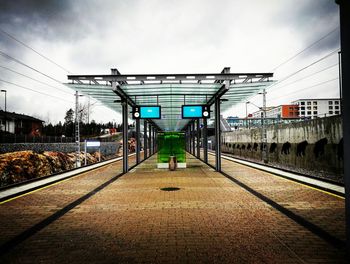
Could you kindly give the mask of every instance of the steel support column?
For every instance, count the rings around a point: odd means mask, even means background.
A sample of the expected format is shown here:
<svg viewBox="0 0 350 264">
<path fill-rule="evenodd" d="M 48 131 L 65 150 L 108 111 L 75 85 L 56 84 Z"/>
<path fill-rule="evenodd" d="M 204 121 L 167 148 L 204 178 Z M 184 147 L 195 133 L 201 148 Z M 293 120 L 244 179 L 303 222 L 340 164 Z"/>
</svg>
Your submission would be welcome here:
<svg viewBox="0 0 350 264">
<path fill-rule="evenodd" d="M 190 123 L 188 127 L 189 127 L 189 148 L 188 152 L 191 153 L 192 153 L 192 127 Z"/>
<path fill-rule="evenodd" d="M 148 125 L 148 145 L 149 155 L 150 157 L 153 153 L 152 152 L 152 146 L 151 148 L 152 144 L 152 127 L 151 123 L 148 123 L 149 127 Z"/>
<path fill-rule="evenodd" d="M 158 150 L 158 130 L 156 127 L 155 132 L 155 154 Z"/>
<path fill-rule="evenodd" d="M 208 146 L 207 129 L 207 118 L 204 118 L 203 121 L 203 136 L 202 134 L 203 142 L 203 148 L 204 156 L 203 156 L 205 164 L 206 163 L 208 163 Z"/>
<path fill-rule="evenodd" d="M 144 142 L 143 146 L 144 152 L 144 158 L 145 160 L 148 156 L 148 152 L 147 148 L 148 144 L 147 135 L 147 122 L 148 121 L 144 120 Z"/>
<path fill-rule="evenodd" d="M 154 155 L 155 151 L 155 127 L 153 127 L 152 134 L 152 140 L 153 144 L 152 145 L 152 151 Z"/>
<path fill-rule="evenodd" d="M 197 141 L 197 151 L 196 156 L 199 160 L 200 158 L 200 119 L 197 119 L 196 122 L 197 128 L 195 129 L 197 129 L 196 133 Z"/>
<path fill-rule="evenodd" d="M 126 101 L 123 101 L 122 104 L 122 113 L 123 139 L 123 173 L 129 172 L 128 171 L 128 153 L 129 155 L 128 146 L 128 105 Z"/>
<path fill-rule="evenodd" d="M 195 142 L 195 123 L 193 120 L 191 125 L 192 127 L 192 155 L 196 156 L 195 155 L 195 151 L 196 147 Z"/>
<path fill-rule="evenodd" d="M 190 128 L 188 125 L 187 130 L 186 138 L 187 146 L 187 152 L 190 152 Z"/>
<path fill-rule="evenodd" d="M 151 149 L 152 147 L 152 154 L 154 154 L 154 134 L 155 128 L 156 127 L 152 126 L 152 130 L 151 134 L 152 142 Z"/>
<path fill-rule="evenodd" d="M 187 144 L 187 151 L 190 152 L 190 127 L 187 127 L 187 134 L 186 138 Z"/>
<path fill-rule="evenodd" d="M 215 155 L 215 165 L 216 171 L 221 171 L 221 138 L 220 119 L 220 98 L 216 98 L 215 101 Z"/>
<path fill-rule="evenodd" d="M 136 164 L 139 164 L 140 162 L 140 154 L 141 144 L 140 140 L 141 142 L 140 131 L 140 119 L 136 119 Z"/>
<path fill-rule="evenodd" d="M 155 149 L 157 153 L 158 151 L 158 130 L 156 130 L 155 139 L 155 144 L 156 148 Z"/>
<path fill-rule="evenodd" d="M 342 87 L 346 87 L 342 91 L 342 100 L 343 134 L 344 156 L 343 160 L 344 162 L 344 170 L 345 192 L 345 201 L 346 223 L 346 232 L 347 250 L 348 260 L 350 255 L 350 163 L 346 161 L 350 160 L 350 92 L 350 72 L 350 34 L 349 30 L 350 26 L 350 21 L 349 17 L 350 11 L 350 2 L 345 0 L 338 0 L 336 1 L 339 5 L 340 9 L 340 25 L 341 47 L 341 65 Z"/>
</svg>

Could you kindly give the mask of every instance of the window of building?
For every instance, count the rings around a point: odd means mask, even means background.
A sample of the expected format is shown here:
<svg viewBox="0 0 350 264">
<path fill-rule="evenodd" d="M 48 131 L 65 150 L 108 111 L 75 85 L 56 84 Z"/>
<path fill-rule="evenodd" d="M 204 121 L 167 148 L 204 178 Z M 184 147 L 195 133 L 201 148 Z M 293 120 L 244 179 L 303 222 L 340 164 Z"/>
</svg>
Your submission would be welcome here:
<svg viewBox="0 0 350 264">
<path fill-rule="evenodd" d="M 341 113 L 339 111 L 335 111 L 335 115 L 336 113 L 337 115 Z"/>
<path fill-rule="evenodd" d="M 311 111 L 308 111 L 307 114 L 310 115 L 311 115 Z"/>
<path fill-rule="evenodd" d="M 305 110 L 305 107 L 300 107 L 301 110 Z"/>
<path fill-rule="evenodd" d="M 317 105 L 317 101 L 313 101 L 313 104 L 316 105 Z"/>
<path fill-rule="evenodd" d="M 339 105 L 339 101 L 334 101 L 335 106 L 336 105 Z"/>
<path fill-rule="evenodd" d="M 311 110 L 311 106 L 309 106 L 308 105 L 307 110 Z"/>
<path fill-rule="evenodd" d="M 329 109 L 332 110 L 333 108 L 333 106 L 329 106 Z"/>
<path fill-rule="evenodd" d="M 339 106 L 337 105 L 336 104 L 335 109 L 339 109 Z"/>
<path fill-rule="evenodd" d="M 313 110 L 317 110 L 317 106 L 313 106 Z"/>
<path fill-rule="evenodd" d="M 329 101 L 329 105 L 332 105 L 333 103 L 333 101 Z"/>
<path fill-rule="evenodd" d="M 300 102 L 300 105 L 305 105 L 305 102 Z"/>
<path fill-rule="evenodd" d="M 301 111 L 300 113 L 301 115 L 305 115 L 305 111 Z"/>
<path fill-rule="evenodd" d="M 307 102 L 307 105 L 311 105 L 311 102 Z"/>
<path fill-rule="evenodd" d="M 333 114 L 333 111 L 329 111 L 329 114 Z"/>
<path fill-rule="evenodd" d="M 316 115 L 317 115 L 317 111 L 313 111 L 313 114 Z"/>
</svg>

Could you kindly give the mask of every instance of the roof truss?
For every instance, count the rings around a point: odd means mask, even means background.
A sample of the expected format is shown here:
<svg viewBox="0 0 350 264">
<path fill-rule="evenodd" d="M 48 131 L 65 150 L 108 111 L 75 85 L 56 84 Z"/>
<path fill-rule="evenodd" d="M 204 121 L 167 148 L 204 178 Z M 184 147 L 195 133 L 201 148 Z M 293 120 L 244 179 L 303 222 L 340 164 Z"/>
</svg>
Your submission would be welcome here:
<svg viewBox="0 0 350 264">
<path fill-rule="evenodd" d="M 90 96 L 101 102 L 108 107 L 120 113 L 121 109 L 116 103 L 122 101 L 127 101 L 130 106 L 141 105 L 162 105 L 162 119 L 152 121 L 162 130 L 180 130 L 184 128 L 190 120 L 181 120 L 181 105 L 186 104 L 207 104 L 212 105 L 218 97 L 223 99 L 221 107 L 224 112 L 234 105 L 245 100 L 261 91 L 272 83 L 269 79 L 273 77 L 273 73 L 230 73 L 227 67 L 220 73 L 171 74 L 122 74 L 116 69 L 112 69 L 110 75 L 68 75 L 69 84 L 66 84 L 73 89 Z"/>
</svg>

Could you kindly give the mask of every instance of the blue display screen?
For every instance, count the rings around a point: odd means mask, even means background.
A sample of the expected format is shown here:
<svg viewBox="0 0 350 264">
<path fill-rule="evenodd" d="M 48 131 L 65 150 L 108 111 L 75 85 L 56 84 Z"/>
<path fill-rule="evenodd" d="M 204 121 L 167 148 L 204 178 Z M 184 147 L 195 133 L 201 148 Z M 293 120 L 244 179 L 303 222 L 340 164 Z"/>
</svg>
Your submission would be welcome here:
<svg viewBox="0 0 350 264">
<path fill-rule="evenodd" d="M 202 118 L 202 106 L 200 105 L 196 105 L 198 106 L 182 106 L 182 118 Z"/>
<path fill-rule="evenodd" d="M 140 109 L 140 118 L 145 119 L 149 118 L 150 119 L 160 119 L 160 106 L 141 106 Z"/>
</svg>

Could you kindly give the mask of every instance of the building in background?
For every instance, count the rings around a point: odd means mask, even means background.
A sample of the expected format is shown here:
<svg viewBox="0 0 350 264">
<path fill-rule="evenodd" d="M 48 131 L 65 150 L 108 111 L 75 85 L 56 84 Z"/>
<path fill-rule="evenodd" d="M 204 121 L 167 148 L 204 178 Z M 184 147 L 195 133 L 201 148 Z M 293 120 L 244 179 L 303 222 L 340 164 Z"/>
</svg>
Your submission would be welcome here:
<svg viewBox="0 0 350 264">
<path fill-rule="evenodd" d="M 244 127 L 245 125 L 244 120 L 241 119 L 237 116 L 230 116 L 226 118 L 226 122 L 227 122 L 229 126 L 235 129 L 237 129 L 241 127 Z"/>
<path fill-rule="evenodd" d="M 6 131 L 9 133 L 19 135 L 37 136 L 41 136 L 43 124 L 44 121 L 41 120 L 33 117 L 21 114 L 7 112 L 0 110 L 0 131 L 2 132 Z"/>
<path fill-rule="evenodd" d="M 261 107 L 258 111 L 254 112 L 251 114 L 251 118 L 261 118 L 263 114 L 263 110 L 262 112 Z M 268 112 L 274 108 L 276 107 L 274 106 L 270 107 L 266 107 L 266 116 Z"/>
<path fill-rule="evenodd" d="M 299 106 L 299 114 L 300 118 L 309 118 L 313 119 L 313 118 L 330 116 L 337 115 L 341 115 L 340 99 L 334 98 L 329 98 L 327 99 L 301 99 L 291 102 Z"/>
<path fill-rule="evenodd" d="M 299 118 L 299 106 L 295 104 L 290 104 L 288 105 L 282 105 L 275 107 L 272 108 L 266 111 L 266 117 L 269 118 L 273 118 L 284 119 L 289 118 L 287 119 L 294 118 Z"/>
</svg>

